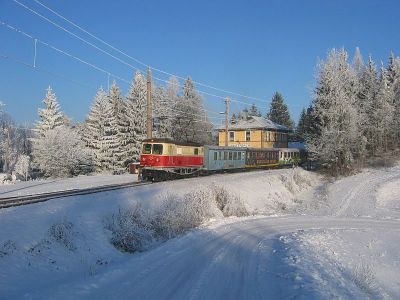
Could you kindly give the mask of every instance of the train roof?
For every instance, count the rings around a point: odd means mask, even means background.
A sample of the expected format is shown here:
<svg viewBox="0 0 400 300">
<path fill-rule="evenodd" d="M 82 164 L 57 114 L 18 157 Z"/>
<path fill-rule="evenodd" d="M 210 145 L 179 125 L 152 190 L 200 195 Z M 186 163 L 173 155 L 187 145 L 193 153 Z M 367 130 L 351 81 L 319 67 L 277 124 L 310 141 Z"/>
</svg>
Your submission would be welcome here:
<svg viewBox="0 0 400 300">
<path fill-rule="evenodd" d="M 199 143 L 191 142 L 183 142 L 175 141 L 171 139 L 165 138 L 153 138 L 151 139 L 145 139 L 141 142 L 146 143 L 165 143 L 178 145 L 183 146 L 202 147 L 203 145 Z"/>
</svg>

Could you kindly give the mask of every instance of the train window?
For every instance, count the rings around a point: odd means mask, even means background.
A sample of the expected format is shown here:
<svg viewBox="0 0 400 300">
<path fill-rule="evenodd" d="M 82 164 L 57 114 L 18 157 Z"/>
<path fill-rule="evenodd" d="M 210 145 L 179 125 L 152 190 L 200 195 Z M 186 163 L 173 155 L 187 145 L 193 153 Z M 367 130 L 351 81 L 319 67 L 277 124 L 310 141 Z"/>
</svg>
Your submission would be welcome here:
<svg viewBox="0 0 400 300">
<path fill-rule="evenodd" d="M 152 146 L 151 144 L 144 144 L 143 147 L 142 153 L 145 154 L 151 154 L 151 150 Z"/>
<path fill-rule="evenodd" d="M 233 160 L 237 160 L 238 159 L 237 156 L 238 153 L 235 151 L 233 154 Z"/>
<path fill-rule="evenodd" d="M 182 155 L 182 148 L 181 147 L 177 147 L 177 153 L 178 155 Z"/>
<path fill-rule="evenodd" d="M 232 152 L 229 152 L 229 160 L 232 160 L 233 159 L 233 155 Z"/>
<path fill-rule="evenodd" d="M 160 155 L 162 155 L 163 151 L 163 145 L 161 144 L 153 144 L 153 154 Z"/>
<path fill-rule="evenodd" d="M 250 131 L 246 131 L 246 141 L 250 141 L 251 139 L 251 132 Z"/>
<path fill-rule="evenodd" d="M 217 152 L 220 154 L 218 154 L 219 158 L 217 159 L 222 160 L 222 151 Z"/>
<path fill-rule="evenodd" d="M 216 161 L 217 160 L 218 152 L 214 152 L 214 160 Z"/>
<path fill-rule="evenodd" d="M 200 149 L 196 148 L 194 150 L 194 155 L 198 155 L 199 154 L 199 150 Z"/>
<path fill-rule="evenodd" d="M 238 152 L 238 160 L 239 160 L 243 159 L 241 157 L 241 152 Z"/>
<path fill-rule="evenodd" d="M 228 160 L 228 152 L 225 151 L 224 154 L 224 160 Z"/>
</svg>

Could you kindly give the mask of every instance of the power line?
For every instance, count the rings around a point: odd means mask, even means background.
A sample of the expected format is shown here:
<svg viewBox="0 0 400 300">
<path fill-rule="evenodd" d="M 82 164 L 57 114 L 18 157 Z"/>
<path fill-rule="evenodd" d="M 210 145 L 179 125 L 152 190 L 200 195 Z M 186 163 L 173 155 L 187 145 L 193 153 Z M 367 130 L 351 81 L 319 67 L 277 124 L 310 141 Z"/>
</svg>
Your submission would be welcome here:
<svg viewBox="0 0 400 300">
<path fill-rule="evenodd" d="M 156 68 L 147 64 L 136 58 L 131 56 L 123 51 L 110 44 L 102 39 L 91 33 L 83 28 L 62 15 L 44 4 L 37 0 L 33 0 L 38 4 L 73 26 L 78 29 L 87 34 L 93 38 L 107 46 L 121 54 L 131 59 L 137 63 L 147 68 L 150 68 L 163 74 L 176 77 L 180 79 L 185 80 L 185 78 L 181 76 Z M 226 93 L 257 101 L 265 102 L 265 100 L 260 98 L 254 97 L 249 96 L 234 92 L 212 86 L 208 84 L 200 83 L 202 82 L 192 81 L 196 84 L 207 88 Z M 12 0 L 21 5 L 30 10 L 32 10 L 21 4 L 16 0 Z"/>
<path fill-rule="evenodd" d="M 39 72 L 46 73 L 48 74 L 62 79 L 82 86 L 93 88 L 93 86 L 83 83 L 77 81 L 69 78 L 63 75 L 56 73 L 53 72 L 41 67 L 36 66 L 32 66 L 34 65 L 28 63 L 21 60 L 5 54 L 0 53 L 0 58 L 7 59 L 14 62 L 31 68 Z"/>
<path fill-rule="evenodd" d="M 97 66 L 67 52 L 59 48 L 41 40 L 13 26 L 2 21 L 0 21 L 0 25 L 4 26 L 9 29 L 21 34 L 35 41 L 35 43 L 38 42 L 43 45 L 52 49 L 60 53 L 78 61 L 99 71 L 107 75 L 111 75 L 115 78 L 120 80 L 126 83 L 130 84 L 130 81 L 127 80 L 102 68 Z M 36 48 L 35 50 L 35 55 L 36 53 Z M 36 65 L 34 62 L 34 66 Z"/>
<path fill-rule="evenodd" d="M 19 5 L 30 11 L 34 14 L 45 20 L 60 29 L 64 31 L 78 39 L 86 44 L 91 46 L 105 54 L 117 60 L 127 66 L 128 66 L 133 69 L 143 72 L 144 71 L 139 68 L 135 67 L 134 66 L 115 56 L 91 43 L 70 31 L 64 27 L 56 23 L 39 13 L 22 3 L 17 0 L 11 0 L 13 1 Z"/>
<path fill-rule="evenodd" d="M 16 3 L 26 9 L 55 26 L 60 29 L 77 38 L 88 45 L 89 45 L 100 51 L 105 54 L 106 54 L 124 64 L 130 67 L 135 70 L 137 70 L 143 73 L 147 73 L 142 70 L 142 69 L 135 67 L 121 59 L 100 48 L 84 39 L 77 35 L 73 33 L 64 27 L 56 23 L 44 16 L 27 6 L 23 4 L 17 0 L 12 0 Z M 224 99 L 226 98 L 224 97 L 220 96 L 209 93 L 203 91 L 197 90 L 200 93 L 219 98 Z M 155 77 L 153 78 L 163 82 L 167 82 L 169 81 L 161 79 L 159 78 Z M 177 76 L 171 74 L 171 76 L 174 76 L 185 80 L 185 78 Z M 179 83 L 177 84 L 181 87 L 184 87 Z M 32 38 L 29 34 L 28 37 Z"/>
<path fill-rule="evenodd" d="M 41 40 L 13 26 L 2 21 L 0 21 L 0 25 L 1 25 L 9 29 L 33 40 L 60 53 L 76 60 L 79 62 L 89 66 L 107 75 L 111 75 L 115 78 L 120 80 L 128 84 L 132 83 L 131 82 L 109 71 L 105 70 L 102 68 L 97 66 L 69 53 L 59 48 Z M 210 113 L 219 114 L 219 112 L 208 110 L 201 108 L 202 111 L 205 111 Z M 29 65 L 35 68 L 36 66 L 35 62 L 33 65 Z M 181 103 L 185 106 L 189 106 L 189 104 Z M 156 78 L 156 79 L 161 80 L 161 79 Z"/>
</svg>

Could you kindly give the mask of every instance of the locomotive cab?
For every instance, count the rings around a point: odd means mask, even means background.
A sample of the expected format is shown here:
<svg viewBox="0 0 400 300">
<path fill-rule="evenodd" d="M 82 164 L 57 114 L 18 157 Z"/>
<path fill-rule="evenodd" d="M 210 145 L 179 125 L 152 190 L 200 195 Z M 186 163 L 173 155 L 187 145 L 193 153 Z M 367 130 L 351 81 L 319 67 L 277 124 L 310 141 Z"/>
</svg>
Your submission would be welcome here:
<svg viewBox="0 0 400 300">
<path fill-rule="evenodd" d="M 167 139 L 145 139 L 142 144 L 140 159 L 140 164 L 142 171 L 142 176 L 144 180 L 148 180 L 157 181 L 184 177 L 198 172 L 203 166 L 204 147 L 199 144 L 193 143 L 183 143 L 177 142 Z"/>
</svg>

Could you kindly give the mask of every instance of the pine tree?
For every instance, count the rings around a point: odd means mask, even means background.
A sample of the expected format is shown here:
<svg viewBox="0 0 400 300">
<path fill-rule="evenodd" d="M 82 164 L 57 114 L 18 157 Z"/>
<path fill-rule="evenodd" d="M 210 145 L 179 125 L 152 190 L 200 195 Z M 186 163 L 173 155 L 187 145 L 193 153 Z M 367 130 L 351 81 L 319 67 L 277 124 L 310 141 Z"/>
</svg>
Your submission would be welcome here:
<svg viewBox="0 0 400 300">
<path fill-rule="evenodd" d="M 47 90 L 46 96 L 43 102 L 46 106 L 42 109 L 39 109 L 38 112 L 40 119 L 37 123 L 34 130 L 36 134 L 36 138 L 39 138 L 44 135 L 46 131 L 56 128 L 56 127 L 64 125 L 65 119 L 66 118 L 62 112 L 60 111 L 60 107 L 57 101 L 57 99 L 50 86 L 49 86 Z"/>
<path fill-rule="evenodd" d="M 146 138 L 146 121 L 147 123 L 146 114 L 146 99 L 147 91 L 146 82 L 143 76 L 140 72 L 136 72 L 134 79 L 130 85 L 128 93 L 126 97 L 127 105 L 127 115 L 128 127 L 127 144 L 129 157 L 134 161 L 139 161 L 140 149 L 142 140 Z"/>
<path fill-rule="evenodd" d="M 108 108 L 107 101 L 108 101 L 107 96 L 104 90 L 100 88 L 97 93 L 94 100 L 89 113 L 86 119 L 84 129 L 82 132 L 83 138 L 86 143 L 86 145 L 90 150 L 90 151 L 95 169 L 96 172 L 102 172 L 109 171 L 104 163 L 107 151 L 105 145 L 105 131 L 106 115 L 108 114 L 107 109 Z"/>
<path fill-rule="evenodd" d="M 347 172 L 351 169 L 355 159 L 359 158 L 362 153 L 362 144 L 360 135 L 358 125 L 356 104 L 356 90 L 354 89 L 355 73 L 347 61 L 347 51 L 332 49 L 329 53 L 327 59 L 319 65 L 318 82 L 313 101 L 314 116 L 316 124 L 318 130 L 312 135 L 307 137 L 307 146 L 312 156 L 327 164 L 334 174 Z"/>
<path fill-rule="evenodd" d="M 379 86 L 377 94 L 374 102 L 372 107 L 373 109 L 370 116 L 370 121 L 372 132 L 373 141 L 372 139 L 370 142 L 373 154 L 381 154 L 387 152 L 389 144 L 392 139 L 393 129 L 392 130 L 393 120 L 393 114 L 394 110 L 393 103 L 393 98 L 394 98 L 392 89 L 389 86 L 388 78 L 385 70 L 382 65 L 381 69 Z"/>
<path fill-rule="evenodd" d="M 257 117 L 261 117 L 261 113 L 260 112 L 255 104 L 252 104 L 252 105 L 248 114 L 249 117 L 255 116 Z"/>
<path fill-rule="evenodd" d="M 203 105 L 201 96 L 197 94 L 192 79 L 189 77 L 184 84 L 183 95 L 177 99 L 174 109 L 175 116 L 174 123 L 174 129 L 173 136 L 176 141 L 205 143 L 209 142 L 211 138 L 210 133 L 212 127 L 203 108 Z"/>
<path fill-rule="evenodd" d="M 126 168 L 127 164 L 130 159 L 130 155 L 129 150 L 127 147 L 127 141 L 129 133 L 129 123 L 127 115 L 127 104 L 122 96 L 119 88 L 115 82 L 111 86 L 109 93 L 109 100 L 115 117 L 116 135 L 116 141 L 117 145 L 115 148 L 115 152 L 116 165 L 114 169 L 117 173 L 123 172 Z"/>
<path fill-rule="evenodd" d="M 307 128 L 306 130 L 306 125 L 307 119 L 306 121 L 307 115 L 306 110 L 304 107 L 301 112 L 300 116 L 296 130 L 296 133 L 299 140 L 304 141 Z"/>
<path fill-rule="evenodd" d="M 389 64 L 387 68 L 388 85 L 391 90 L 393 94 L 393 101 L 394 109 L 393 118 L 394 116 L 393 125 L 393 139 L 392 143 L 395 148 L 400 147 L 400 117 L 399 119 L 400 113 L 400 57 L 395 58 L 393 53 L 392 53 L 389 60 Z"/>
<path fill-rule="evenodd" d="M 274 122 L 278 124 L 283 125 L 289 128 L 293 128 L 294 127 L 294 123 L 291 117 L 287 106 L 284 102 L 283 96 L 280 93 L 276 92 L 273 97 L 270 106 L 270 110 L 267 115 L 267 118 Z"/>
<path fill-rule="evenodd" d="M 358 76 L 361 77 L 365 70 L 365 67 L 363 59 L 359 48 L 357 47 L 356 47 L 354 55 L 352 62 L 352 66 Z"/>
<path fill-rule="evenodd" d="M 57 99 L 50 86 L 49 86 L 47 90 L 46 96 L 43 102 L 45 106 L 44 108 L 38 110 L 38 114 L 40 118 L 35 127 L 33 131 L 35 136 L 31 139 L 32 143 L 32 147 L 33 165 L 41 168 L 40 162 L 45 160 L 47 155 L 45 149 L 39 149 L 38 147 L 42 144 L 42 140 L 46 137 L 46 133 L 59 127 L 65 126 L 64 125 L 66 118 L 64 114 L 60 111 L 60 107 L 57 101 Z"/>
<path fill-rule="evenodd" d="M 360 82 L 361 82 L 359 93 L 357 95 L 357 103 L 358 111 L 360 122 L 360 129 L 362 133 L 366 140 L 367 145 L 366 146 L 370 154 L 374 154 L 377 148 L 376 143 L 377 143 L 376 136 L 376 125 L 374 120 L 376 100 L 377 95 L 379 87 L 379 82 L 376 67 L 374 62 L 370 55 L 367 67 L 362 75 Z"/>
</svg>

